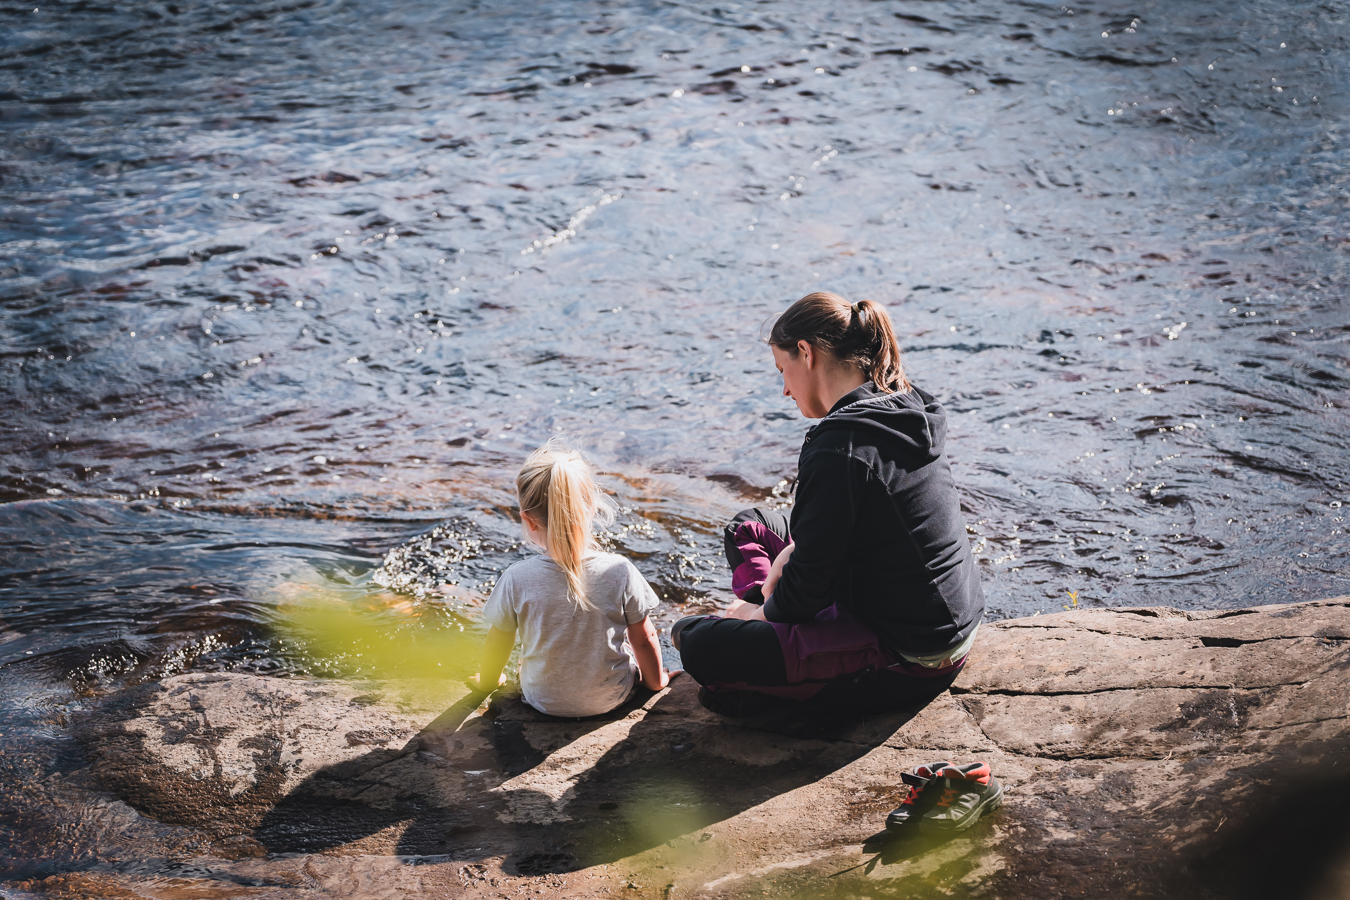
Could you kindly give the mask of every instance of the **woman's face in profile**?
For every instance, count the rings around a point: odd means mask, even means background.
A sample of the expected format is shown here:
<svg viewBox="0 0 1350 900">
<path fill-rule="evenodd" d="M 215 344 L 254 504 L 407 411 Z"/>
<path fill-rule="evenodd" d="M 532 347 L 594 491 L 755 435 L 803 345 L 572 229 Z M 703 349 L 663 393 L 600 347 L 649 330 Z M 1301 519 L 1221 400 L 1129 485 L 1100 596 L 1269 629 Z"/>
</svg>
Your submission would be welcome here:
<svg viewBox="0 0 1350 900">
<path fill-rule="evenodd" d="M 804 417 L 815 419 L 822 418 L 829 413 L 828 406 L 823 403 L 812 363 L 817 362 L 813 349 L 805 342 L 801 342 L 796 356 L 774 345 L 770 345 L 775 364 L 783 378 L 783 395 L 793 399 Z"/>
</svg>

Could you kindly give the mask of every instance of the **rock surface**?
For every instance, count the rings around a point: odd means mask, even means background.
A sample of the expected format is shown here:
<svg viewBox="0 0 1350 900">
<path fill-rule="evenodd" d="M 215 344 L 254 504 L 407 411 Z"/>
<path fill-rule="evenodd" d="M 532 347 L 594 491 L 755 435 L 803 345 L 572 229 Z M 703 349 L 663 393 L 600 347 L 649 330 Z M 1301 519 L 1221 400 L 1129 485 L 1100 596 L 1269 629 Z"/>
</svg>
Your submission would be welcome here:
<svg viewBox="0 0 1350 900">
<path fill-rule="evenodd" d="M 788 897 L 1350 897 L 1350 829 L 1341 823 L 1342 800 L 1350 800 L 1350 728 L 1350 597 L 1314 603 L 1209 613 L 1151 609 L 1072 612 L 989 624 L 955 688 L 921 711 L 813 727 L 779 718 L 729 722 L 702 710 L 687 678 L 596 721 L 549 720 L 507 696 L 481 711 L 469 697 L 427 727 L 430 716 L 398 711 L 345 685 L 224 674 L 179 676 L 115 696 L 79 729 L 93 778 L 125 822 L 121 832 L 154 830 L 164 865 L 118 863 L 111 851 L 81 870 L 28 883 L 23 890 L 59 895 L 313 897 L 501 896 Z M 903 798 L 898 772 L 935 760 L 987 760 L 1008 789 L 1005 808 L 952 840 L 883 832 L 884 815 Z"/>
</svg>

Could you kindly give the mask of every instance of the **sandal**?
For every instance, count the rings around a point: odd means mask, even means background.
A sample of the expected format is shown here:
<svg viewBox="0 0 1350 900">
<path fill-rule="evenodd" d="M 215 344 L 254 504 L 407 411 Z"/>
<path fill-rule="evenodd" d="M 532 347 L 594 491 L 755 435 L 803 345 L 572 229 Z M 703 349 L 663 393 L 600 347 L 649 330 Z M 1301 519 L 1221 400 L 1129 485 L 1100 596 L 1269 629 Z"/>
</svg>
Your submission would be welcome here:
<svg viewBox="0 0 1350 900">
<path fill-rule="evenodd" d="M 982 816 L 999 808 L 1002 804 L 1004 789 L 984 762 L 976 762 L 961 766 L 946 766 L 937 771 L 925 786 L 925 793 L 933 797 L 920 814 L 919 825 L 923 830 L 945 833 L 957 833 L 970 828 Z"/>
<path fill-rule="evenodd" d="M 941 761 L 915 767 L 911 772 L 901 772 L 901 779 L 910 789 L 901 805 L 887 815 L 886 827 L 892 829 L 900 828 L 909 823 L 918 821 L 921 816 L 923 808 L 920 803 L 920 798 L 926 786 L 930 784 L 935 773 L 952 766 L 950 762 Z"/>
</svg>

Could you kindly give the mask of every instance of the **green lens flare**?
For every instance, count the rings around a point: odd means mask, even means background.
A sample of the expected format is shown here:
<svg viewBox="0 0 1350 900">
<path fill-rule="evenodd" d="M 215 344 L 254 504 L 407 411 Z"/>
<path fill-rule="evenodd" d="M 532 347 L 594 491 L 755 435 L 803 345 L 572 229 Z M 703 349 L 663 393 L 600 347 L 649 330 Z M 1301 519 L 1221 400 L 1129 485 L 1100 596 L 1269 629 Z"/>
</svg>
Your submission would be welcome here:
<svg viewBox="0 0 1350 900">
<path fill-rule="evenodd" d="M 381 682 L 429 679 L 458 683 L 475 670 L 482 638 L 475 623 L 443 602 L 413 598 L 366 585 L 344 586 L 288 583 L 278 590 L 275 626 L 281 638 L 291 642 L 316 674 Z"/>
</svg>

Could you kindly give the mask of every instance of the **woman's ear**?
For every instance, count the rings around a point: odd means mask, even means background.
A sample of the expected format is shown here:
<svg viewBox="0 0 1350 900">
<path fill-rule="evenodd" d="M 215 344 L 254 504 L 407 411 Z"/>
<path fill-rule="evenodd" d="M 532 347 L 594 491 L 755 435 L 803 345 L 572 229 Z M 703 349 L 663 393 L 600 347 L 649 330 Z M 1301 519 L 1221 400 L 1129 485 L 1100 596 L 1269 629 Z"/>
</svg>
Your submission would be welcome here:
<svg viewBox="0 0 1350 900">
<path fill-rule="evenodd" d="M 799 358 L 801 358 L 805 366 L 808 370 L 812 370 L 815 359 L 814 350 L 811 344 L 804 340 L 799 340 L 797 346 Z"/>
</svg>

